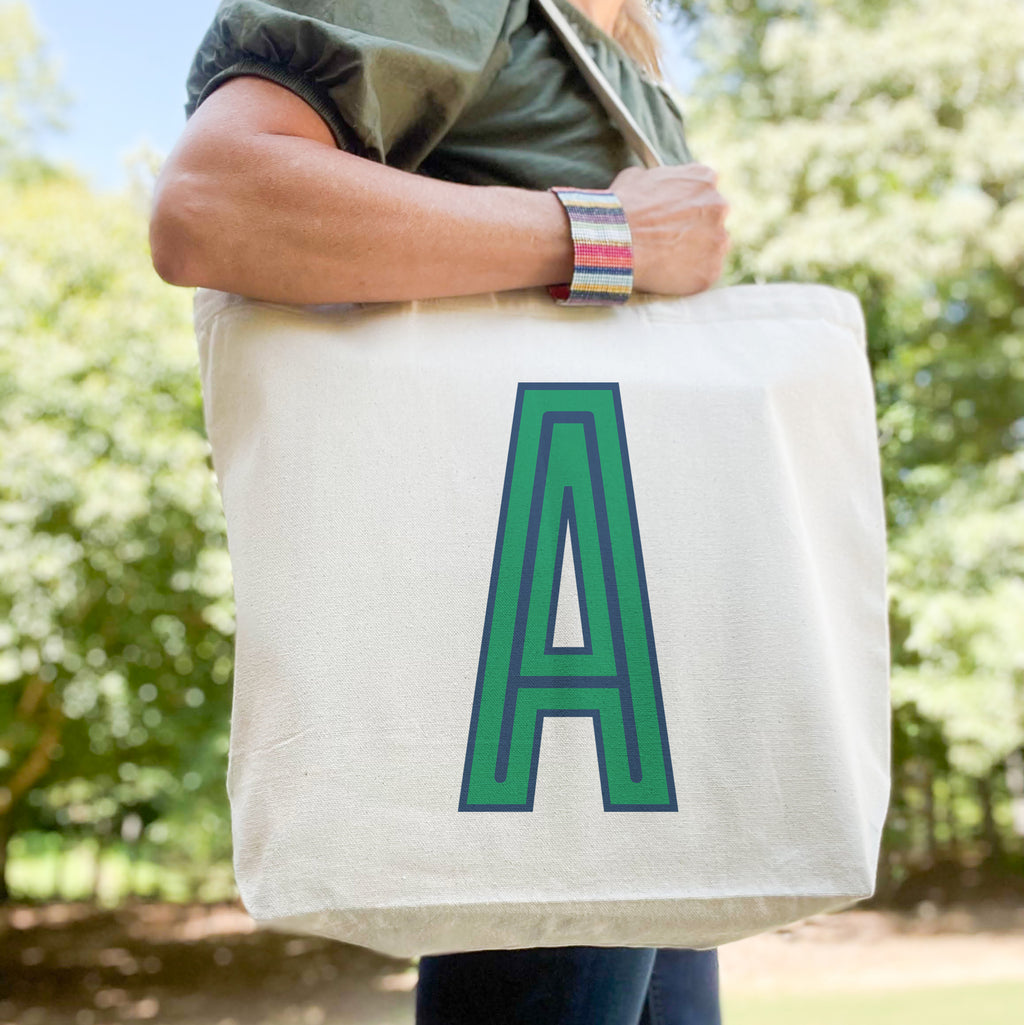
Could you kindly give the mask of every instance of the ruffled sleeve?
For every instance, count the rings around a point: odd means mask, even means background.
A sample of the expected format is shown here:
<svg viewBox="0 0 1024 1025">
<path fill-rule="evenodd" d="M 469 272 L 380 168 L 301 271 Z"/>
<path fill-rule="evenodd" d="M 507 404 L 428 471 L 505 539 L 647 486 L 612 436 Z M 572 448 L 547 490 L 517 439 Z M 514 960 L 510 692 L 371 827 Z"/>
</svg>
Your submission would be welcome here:
<svg viewBox="0 0 1024 1025">
<path fill-rule="evenodd" d="M 242 74 L 255 74 L 285 86 L 307 101 L 329 125 L 339 147 L 404 170 L 414 170 L 443 138 L 467 104 L 494 79 L 507 55 L 498 45 L 510 0 L 355 0 L 262 2 L 258 0 L 223 0 L 196 52 L 187 79 L 186 119 L 225 79 Z"/>
</svg>

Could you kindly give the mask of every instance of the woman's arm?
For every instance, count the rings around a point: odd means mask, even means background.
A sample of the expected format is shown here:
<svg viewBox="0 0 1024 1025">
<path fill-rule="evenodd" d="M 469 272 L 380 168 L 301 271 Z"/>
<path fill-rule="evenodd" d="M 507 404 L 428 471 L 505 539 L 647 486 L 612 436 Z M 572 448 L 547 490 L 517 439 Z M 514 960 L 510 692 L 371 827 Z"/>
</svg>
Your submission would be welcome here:
<svg viewBox="0 0 1024 1025">
<path fill-rule="evenodd" d="M 338 149 L 326 124 L 304 100 L 280 85 L 255 76 L 240 76 L 223 83 L 194 113 L 157 179 L 149 230 L 154 268 L 170 284 L 208 287 L 269 300 L 300 303 L 399 300 L 509 289 L 570 280 L 572 273 L 572 247 L 567 217 L 554 194 L 524 189 L 459 185 L 397 170 Z"/>
<path fill-rule="evenodd" d="M 272 301 L 314 303 L 405 300 L 521 288 L 569 281 L 572 275 L 572 246 L 567 216 L 556 196 L 544 190 L 455 184 L 391 168 L 338 149 L 329 128 L 311 106 L 288 89 L 256 76 L 237 76 L 220 85 L 195 111 L 157 179 L 150 224 L 152 264 L 161 278 L 175 285 L 208 287 Z M 709 267 L 704 245 L 694 245 L 715 219 L 711 192 L 720 202 L 719 229 L 724 240 L 724 203 L 714 190 L 713 171 L 689 164 L 683 191 L 696 212 L 684 220 L 691 226 L 680 234 L 678 178 L 687 168 L 629 169 L 613 182 L 633 230 L 637 273 L 635 286 L 681 294 L 707 287 L 721 271 Z M 678 269 L 665 273 L 666 244 L 684 236 L 692 253 L 674 253 Z M 674 192 L 650 179 L 666 173 Z"/>
</svg>

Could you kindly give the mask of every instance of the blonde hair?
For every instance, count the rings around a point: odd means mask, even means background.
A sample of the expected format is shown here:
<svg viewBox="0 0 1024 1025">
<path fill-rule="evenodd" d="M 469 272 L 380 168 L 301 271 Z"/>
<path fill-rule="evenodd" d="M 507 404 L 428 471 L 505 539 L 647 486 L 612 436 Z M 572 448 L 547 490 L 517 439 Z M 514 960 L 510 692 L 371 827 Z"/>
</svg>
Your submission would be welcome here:
<svg viewBox="0 0 1024 1025">
<path fill-rule="evenodd" d="M 653 77 L 663 81 L 662 61 L 663 57 L 663 48 L 651 10 L 649 0 L 624 0 L 613 29 L 613 37 L 637 64 Z"/>
</svg>

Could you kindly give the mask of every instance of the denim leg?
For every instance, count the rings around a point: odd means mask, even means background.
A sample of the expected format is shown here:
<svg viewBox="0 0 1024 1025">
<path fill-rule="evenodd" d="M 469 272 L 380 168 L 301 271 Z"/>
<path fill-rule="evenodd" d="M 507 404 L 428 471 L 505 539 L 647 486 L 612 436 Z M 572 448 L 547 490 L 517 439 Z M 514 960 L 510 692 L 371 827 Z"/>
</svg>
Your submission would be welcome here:
<svg viewBox="0 0 1024 1025">
<path fill-rule="evenodd" d="M 717 949 L 701 950 L 661 948 L 656 954 L 647 996 L 639 1025 L 721 1025 L 718 962 Z"/>
<path fill-rule="evenodd" d="M 645 1001 L 656 952 L 653 948 L 558 947 L 474 952 L 425 956 L 420 959 L 416 999 L 416 1025 L 637 1025 Z"/>
</svg>

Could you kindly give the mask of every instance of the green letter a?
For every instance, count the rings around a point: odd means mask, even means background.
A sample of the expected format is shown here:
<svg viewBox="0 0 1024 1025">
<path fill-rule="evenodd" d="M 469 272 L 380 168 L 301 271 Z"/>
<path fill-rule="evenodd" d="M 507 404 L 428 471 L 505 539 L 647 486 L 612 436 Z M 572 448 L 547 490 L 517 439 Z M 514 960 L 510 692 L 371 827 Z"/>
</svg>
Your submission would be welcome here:
<svg viewBox="0 0 1024 1025">
<path fill-rule="evenodd" d="M 589 716 L 593 719 L 604 810 L 677 811 L 677 806 L 618 384 L 520 384 L 518 388 L 459 807 L 460 811 L 531 811 L 533 805 L 544 716 Z M 561 567 L 568 540 L 572 547 L 584 637 L 581 647 L 555 647 L 554 627 Z"/>
</svg>

